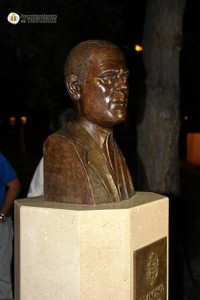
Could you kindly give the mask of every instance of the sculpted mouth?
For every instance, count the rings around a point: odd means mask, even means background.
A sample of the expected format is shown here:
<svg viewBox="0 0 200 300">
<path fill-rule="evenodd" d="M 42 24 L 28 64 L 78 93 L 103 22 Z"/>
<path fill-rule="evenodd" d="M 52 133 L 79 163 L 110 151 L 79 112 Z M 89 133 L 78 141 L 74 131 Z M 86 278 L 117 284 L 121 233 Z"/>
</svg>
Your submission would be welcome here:
<svg viewBox="0 0 200 300">
<path fill-rule="evenodd" d="M 114 101 L 113 100 L 112 105 L 118 106 L 116 107 L 126 108 L 128 103 L 126 100 L 116 100 L 118 101 Z"/>
</svg>

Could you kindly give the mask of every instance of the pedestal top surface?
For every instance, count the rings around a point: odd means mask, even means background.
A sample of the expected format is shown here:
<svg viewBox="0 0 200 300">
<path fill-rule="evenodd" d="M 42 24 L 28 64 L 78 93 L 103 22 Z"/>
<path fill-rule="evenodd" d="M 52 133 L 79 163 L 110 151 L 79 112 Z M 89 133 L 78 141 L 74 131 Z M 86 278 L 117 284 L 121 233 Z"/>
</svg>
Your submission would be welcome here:
<svg viewBox="0 0 200 300">
<path fill-rule="evenodd" d="M 44 197 L 42 196 L 33 197 L 29 198 L 19 199 L 15 201 L 18 206 L 30 206 L 37 207 L 65 209 L 76 210 L 84 211 L 85 210 L 97 210 L 118 209 L 126 209 L 140 205 L 144 205 L 149 203 L 152 202 L 163 199 L 163 200 L 168 198 L 167 197 L 160 194 L 155 193 L 151 192 L 139 192 L 138 190 L 132 198 L 118 202 L 99 205 L 92 205 L 76 204 L 57 202 L 52 202 L 44 201 Z"/>
</svg>

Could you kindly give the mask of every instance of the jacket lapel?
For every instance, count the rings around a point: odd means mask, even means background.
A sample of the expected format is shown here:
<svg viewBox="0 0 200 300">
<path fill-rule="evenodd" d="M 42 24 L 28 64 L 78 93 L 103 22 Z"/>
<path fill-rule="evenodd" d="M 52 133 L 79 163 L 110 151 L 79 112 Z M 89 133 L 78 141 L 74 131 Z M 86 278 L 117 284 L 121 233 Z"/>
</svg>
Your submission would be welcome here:
<svg viewBox="0 0 200 300">
<path fill-rule="evenodd" d="M 82 159 L 84 159 L 85 164 L 89 165 L 97 175 L 108 192 L 110 194 L 115 198 L 115 201 L 120 201 L 118 191 L 116 185 L 112 176 L 109 169 L 106 158 L 105 158 L 104 154 L 100 148 L 96 143 L 90 134 L 81 126 L 78 123 L 74 122 L 73 123 L 69 123 L 67 127 L 69 130 L 71 138 L 75 141 L 77 145 L 77 149 Z"/>
</svg>

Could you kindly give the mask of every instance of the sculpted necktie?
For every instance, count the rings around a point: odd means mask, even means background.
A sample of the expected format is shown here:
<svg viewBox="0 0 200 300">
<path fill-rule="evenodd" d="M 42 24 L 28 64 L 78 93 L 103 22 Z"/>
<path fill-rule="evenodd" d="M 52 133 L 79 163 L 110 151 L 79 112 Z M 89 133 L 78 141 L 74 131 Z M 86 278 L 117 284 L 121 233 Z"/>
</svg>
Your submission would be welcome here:
<svg viewBox="0 0 200 300">
<path fill-rule="evenodd" d="M 113 134 L 111 133 L 109 133 L 106 137 L 105 141 L 104 142 L 105 153 L 110 166 L 111 170 L 115 172 L 116 166 L 116 162 L 115 147 L 113 138 Z"/>
<path fill-rule="evenodd" d="M 118 147 L 114 139 L 113 134 L 114 133 L 109 133 L 106 137 L 104 144 L 105 155 L 106 155 L 108 162 L 110 166 L 111 173 L 113 177 L 119 193 L 119 195 L 122 200 L 128 198 L 128 193 L 126 185 L 126 180 L 124 176 L 121 159 Z"/>
</svg>

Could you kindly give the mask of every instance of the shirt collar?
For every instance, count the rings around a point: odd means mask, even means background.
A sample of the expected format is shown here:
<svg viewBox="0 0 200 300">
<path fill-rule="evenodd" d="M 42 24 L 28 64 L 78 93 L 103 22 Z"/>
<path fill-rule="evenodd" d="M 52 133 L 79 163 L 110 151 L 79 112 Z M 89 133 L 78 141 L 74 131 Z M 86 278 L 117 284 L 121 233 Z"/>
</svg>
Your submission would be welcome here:
<svg viewBox="0 0 200 300">
<path fill-rule="evenodd" d="M 109 134 L 113 134 L 113 130 L 111 129 L 106 129 L 99 126 L 83 118 L 82 117 L 79 121 L 80 125 L 85 128 L 85 129 L 94 139 L 98 145 L 102 148 L 105 140 L 106 138 Z"/>
</svg>

